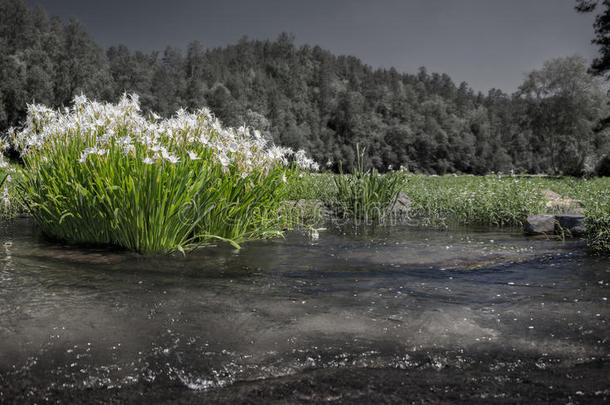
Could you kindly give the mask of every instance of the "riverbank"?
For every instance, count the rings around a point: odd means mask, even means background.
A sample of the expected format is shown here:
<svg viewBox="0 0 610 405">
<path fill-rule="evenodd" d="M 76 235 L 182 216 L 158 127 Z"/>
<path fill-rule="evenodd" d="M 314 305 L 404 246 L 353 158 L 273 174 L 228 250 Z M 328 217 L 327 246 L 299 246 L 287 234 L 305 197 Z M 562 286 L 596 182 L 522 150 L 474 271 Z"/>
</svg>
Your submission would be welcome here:
<svg viewBox="0 0 610 405">
<path fill-rule="evenodd" d="M 501 227 L 524 227 L 529 214 L 562 214 L 579 213 L 585 216 L 588 243 L 593 251 L 601 253 L 610 252 L 610 178 L 537 177 L 483 176 L 455 175 L 435 176 L 417 175 L 405 173 L 403 192 L 408 198 L 407 216 L 420 219 L 423 225 L 444 226 L 450 224 Z M 331 206 L 335 203 L 336 193 L 333 177 L 339 175 L 327 173 L 313 173 L 300 178 L 290 185 L 287 198 L 291 200 L 320 200 Z"/>
<path fill-rule="evenodd" d="M 443 176 L 431 176 L 403 173 L 404 180 L 403 193 L 407 198 L 401 202 L 400 219 L 417 218 L 419 223 L 424 226 L 445 227 L 451 224 L 472 226 L 507 227 L 524 227 L 529 214 L 565 214 L 576 213 L 584 215 L 588 244 L 595 253 L 610 253 L 610 178 L 530 177 L 449 175 Z M 335 177 L 339 174 L 323 173 L 303 173 L 290 179 L 283 197 L 286 202 L 281 208 L 285 226 L 312 229 L 324 226 L 325 218 L 337 214 L 330 208 L 338 203 Z M 22 177 L 20 165 L 12 165 L 0 170 L 0 178 L 9 175 L 11 180 L 6 183 L 4 189 L 7 199 L 2 205 L 0 213 L 4 220 L 28 214 L 17 195 L 17 184 Z"/>
</svg>

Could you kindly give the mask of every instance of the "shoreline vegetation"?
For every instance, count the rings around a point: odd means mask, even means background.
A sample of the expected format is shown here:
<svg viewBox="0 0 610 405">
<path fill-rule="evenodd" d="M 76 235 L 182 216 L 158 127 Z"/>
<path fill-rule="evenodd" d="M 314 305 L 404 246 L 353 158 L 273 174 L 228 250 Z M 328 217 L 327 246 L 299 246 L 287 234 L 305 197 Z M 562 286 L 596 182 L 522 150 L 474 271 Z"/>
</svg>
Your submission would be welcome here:
<svg viewBox="0 0 610 405">
<path fill-rule="evenodd" d="M 483 176 L 463 175 L 456 174 L 440 176 L 415 174 L 397 171 L 393 175 L 399 174 L 402 178 L 401 192 L 408 197 L 405 209 L 407 218 L 416 219 L 415 223 L 422 226 L 446 227 L 452 225 L 515 228 L 523 228 L 529 214 L 584 214 L 588 246 L 596 253 L 610 253 L 610 177 L 587 178 L 539 176 L 505 176 L 496 174 Z M 336 203 L 335 179 L 341 174 L 323 173 L 311 173 L 289 187 L 288 196 L 293 201 L 322 201 L 330 208 Z M 367 219 L 360 221 L 367 223 Z"/>
<path fill-rule="evenodd" d="M 393 208 L 400 203 L 400 220 L 417 218 L 417 223 L 424 226 L 445 226 L 452 224 L 470 226 L 523 227 L 528 214 L 582 213 L 585 217 L 588 244 L 595 253 L 610 253 L 610 178 L 538 177 L 495 174 L 486 176 L 454 175 L 435 176 L 413 174 L 401 169 L 381 174 L 374 169 L 366 169 L 364 150 L 356 149 L 357 160 L 350 173 L 318 172 L 319 166 L 303 152 L 277 146 L 249 128 L 226 128 L 206 109 L 191 114 L 181 109 L 171 119 L 163 119 L 153 114 L 146 118 L 140 113 L 137 95 L 124 95 L 118 104 L 102 104 L 77 96 L 72 108 L 61 111 L 31 104 L 25 126 L 2 143 L 3 150 L 12 148 L 21 154 L 22 164 L 10 164 L 3 158 L 0 164 L 1 217 L 5 219 L 25 214 L 32 216 L 49 237 L 67 242 L 114 245 L 143 253 L 166 253 L 185 250 L 214 241 L 224 241 L 238 247 L 242 241 L 278 236 L 285 230 L 298 228 L 308 230 L 313 238 L 319 236 L 317 228 L 330 218 L 354 224 L 388 223 L 397 219 Z"/>
<path fill-rule="evenodd" d="M 410 204 L 399 217 L 389 218 L 385 223 L 404 222 L 408 217 L 409 223 L 421 226 L 446 227 L 453 225 L 523 228 L 528 214 L 560 214 L 563 210 L 546 208 L 544 195 L 540 190 L 559 190 L 584 202 L 585 223 L 587 231 L 587 243 L 594 253 L 610 254 L 610 178 L 583 179 L 568 177 L 514 177 L 511 184 L 495 175 L 482 176 L 460 175 L 431 176 L 406 173 L 404 177 L 405 185 L 402 190 L 409 198 Z M 348 223 L 375 224 L 369 217 L 355 222 L 331 209 L 338 204 L 333 192 L 338 174 L 325 172 L 316 174 L 311 173 L 290 181 L 280 206 L 283 230 L 300 228 L 318 235 L 316 227 L 323 227 L 329 217 L 342 224 Z M 18 198 L 14 178 L 21 175 L 21 167 L 11 166 L 13 181 L 4 194 L 0 218 L 6 221 L 17 217 L 30 216 L 28 210 Z M 519 196 L 514 200 L 504 200 L 506 195 Z"/>
</svg>

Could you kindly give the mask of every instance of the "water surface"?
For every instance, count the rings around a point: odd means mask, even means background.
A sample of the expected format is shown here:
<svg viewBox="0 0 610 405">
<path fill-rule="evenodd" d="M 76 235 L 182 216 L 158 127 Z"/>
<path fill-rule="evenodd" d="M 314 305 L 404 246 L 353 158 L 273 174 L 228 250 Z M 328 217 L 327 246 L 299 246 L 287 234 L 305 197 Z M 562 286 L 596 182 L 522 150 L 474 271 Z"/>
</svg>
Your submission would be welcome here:
<svg viewBox="0 0 610 405">
<path fill-rule="evenodd" d="M 607 325 L 610 270 L 608 259 L 589 255 L 583 241 L 524 237 L 519 231 L 432 230 L 403 226 L 377 229 L 324 231 L 315 242 L 297 231 L 279 239 L 246 243 L 239 252 L 229 246 L 205 247 L 185 256 L 141 256 L 126 252 L 59 245 L 45 240 L 30 220 L 17 220 L 0 227 L 0 403 L 62 402 L 67 403 L 131 402 L 336 403 L 447 403 L 605 403 L 610 397 L 610 338 Z"/>
</svg>

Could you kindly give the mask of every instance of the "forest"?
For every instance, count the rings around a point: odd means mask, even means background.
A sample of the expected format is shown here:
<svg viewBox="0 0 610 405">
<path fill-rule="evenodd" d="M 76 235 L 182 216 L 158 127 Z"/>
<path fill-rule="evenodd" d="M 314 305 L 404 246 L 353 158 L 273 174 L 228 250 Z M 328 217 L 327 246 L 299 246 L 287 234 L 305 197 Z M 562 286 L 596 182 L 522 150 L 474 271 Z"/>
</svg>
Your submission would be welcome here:
<svg viewBox="0 0 610 405">
<path fill-rule="evenodd" d="M 205 42 L 192 41 L 185 50 L 173 47 L 148 53 L 117 45 L 103 50 L 76 19 L 65 21 L 47 15 L 43 9 L 29 7 L 25 0 L 0 0 L 0 133 L 22 126 L 30 102 L 58 107 L 69 106 L 74 96 L 82 94 L 99 101 L 115 101 L 125 92 L 138 94 L 143 110 L 168 117 L 183 107 L 191 111 L 207 106 L 225 125 L 254 127 L 276 143 L 306 151 L 326 169 L 350 168 L 355 159 L 356 144 L 366 150 L 368 164 L 382 171 L 400 168 L 422 174 L 513 172 L 582 175 L 593 174 L 607 163 L 610 150 L 609 130 L 602 123 L 609 113 L 606 83 L 589 72 L 588 61 L 577 55 L 553 59 L 526 75 L 522 84 L 513 95 L 494 88 L 485 93 L 475 92 L 466 82 L 455 83 L 448 74 L 429 72 L 423 67 L 413 73 L 400 72 L 395 69 L 375 69 L 353 56 L 336 55 L 318 46 L 307 45 L 297 46 L 293 36 L 282 32 L 275 41 L 243 38 L 236 44 L 214 49 L 205 48 Z"/>
</svg>

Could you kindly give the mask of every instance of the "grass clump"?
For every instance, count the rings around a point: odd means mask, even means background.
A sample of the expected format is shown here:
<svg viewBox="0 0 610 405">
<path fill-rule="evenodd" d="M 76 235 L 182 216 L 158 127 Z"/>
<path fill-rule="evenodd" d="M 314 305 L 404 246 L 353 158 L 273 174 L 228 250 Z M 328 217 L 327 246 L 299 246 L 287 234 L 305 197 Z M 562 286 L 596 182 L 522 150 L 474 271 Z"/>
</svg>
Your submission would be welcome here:
<svg viewBox="0 0 610 405">
<path fill-rule="evenodd" d="M 423 224 L 444 225 L 451 224 L 508 227 L 523 227 L 528 214 L 549 214 L 564 213 L 563 209 L 548 206 L 544 194 L 549 190 L 584 205 L 585 224 L 588 236 L 588 244 L 595 252 L 610 253 L 610 178 L 540 177 L 483 176 L 453 175 L 439 176 L 417 175 L 398 172 L 389 176 L 404 176 L 402 191 L 410 198 L 409 213 L 410 218 L 418 218 Z M 355 196 L 366 196 L 368 192 L 359 190 L 366 189 L 366 179 L 371 179 L 371 174 L 360 170 L 360 178 L 356 175 L 340 175 L 328 173 L 317 173 L 307 174 L 290 183 L 288 194 L 291 200 L 321 200 L 330 205 L 337 201 L 345 201 L 345 206 L 361 207 L 360 199 Z"/>
<path fill-rule="evenodd" d="M 64 112 L 55 111 L 42 106 L 29 106 L 29 115 L 24 129 L 13 135 L 14 145 L 21 152 L 25 167 L 23 180 L 19 183 L 23 198 L 30 213 L 49 236 L 70 242 L 118 245 L 141 253 L 181 251 L 216 239 L 236 244 L 244 240 L 278 235 L 285 224 L 278 214 L 287 178 L 300 168 L 316 168 L 316 164 L 300 152 L 267 144 L 258 132 L 243 128 L 225 128 L 205 109 L 192 114 L 180 109 L 172 119 L 162 120 L 153 114 L 149 119 L 140 114 L 137 97 L 124 95 L 118 104 L 100 104 L 77 96 L 73 108 Z"/>
<path fill-rule="evenodd" d="M 606 177 L 590 178 L 592 179 L 583 178 L 563 177 L 561 178 L 545 178 L 537 179 L 537 183 L 541 188 L 550 189 L 562 195 L 572 198 L 581 202 L 584 207 L 585 225 L 587 236 L 588 245 L 594 252 L 607 254 L 610 253 L 610 178 Z"/>
<path fill-rule="evenodd" d="M 586 211 L 585 224 L 588 235 L 588 244 L 595 252 L 602 253 L 610 253 L 610 205 L 606 204 L 603 206 L 601 205 L 593 207 Z"/>
<path fill-rule="evenodd" d="M 289 179 L 284 196 L 287 200 L 293 201 L 300 200 L 318 200 L 329 203 L 335 198 L 336 192 L 336 187 L 334 179 L 336 175 L 328 172 L 313 172 L 305 173 L 301 172 Z"/>
<path fill-rule="evenodd" d="M 398 172 L 392 172 L 382 175 L 375 169 L 365 171 L 364 162 L 364 150 L 360 151 L 357 145 L 357 161 L 350 175 L 342 172 L 338 175 L 333 177 L 335 193 L 330 202 L 332 207 L 340 215 L 362 221 L 367 222 L 371 221 L 376 222 L 384 221 L 391 215 L 391 211 L 404 185 L 404 176 Z"/>
<path fill-rule="evenodd" d="M 25 209 L 17 196 L 17 186 L 22 177 L 22 172 L 19 167 L 8 163 L 0 152 L 0 219 L 5 220 L 14 218 L 25 213 Z M 0 141 L 0 144 L 7 144 L 3 141 Z"/>
<path fill-rule="evenodd" d="M 585 214 L 585 225 L 587 232 L 588 245 L 597 253 L 610 253 L 610 186 L 602 190 L 598 190 L 594 195 L 590 197 L 586 205 Z"/>
</svg>

